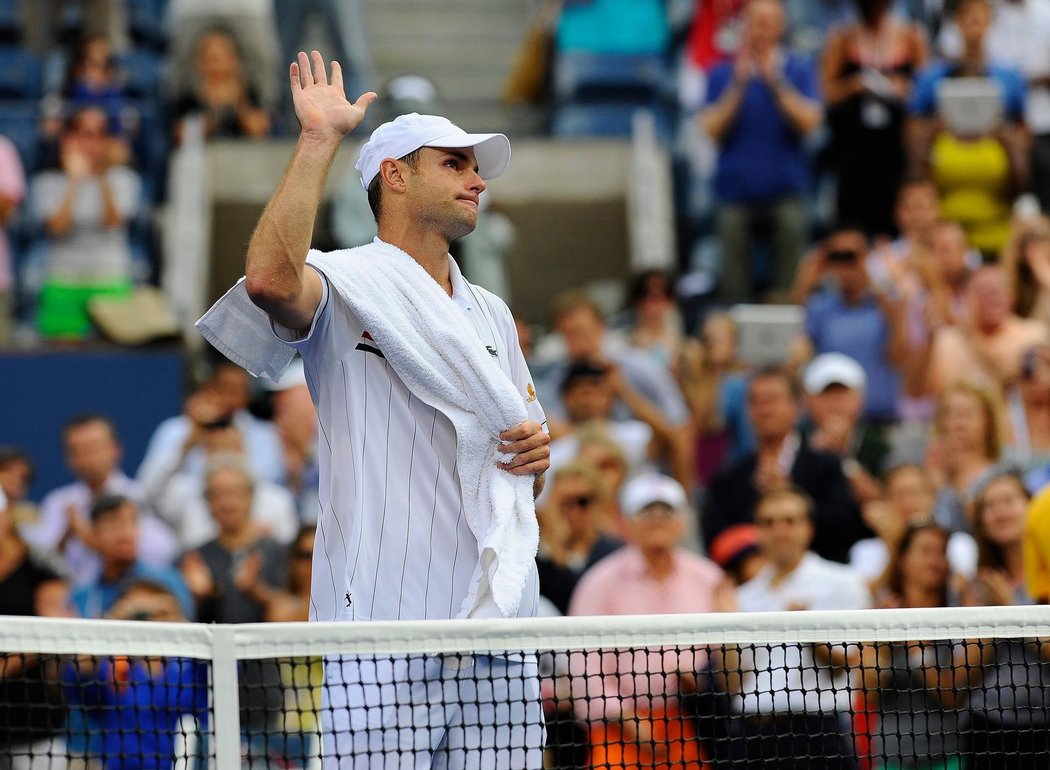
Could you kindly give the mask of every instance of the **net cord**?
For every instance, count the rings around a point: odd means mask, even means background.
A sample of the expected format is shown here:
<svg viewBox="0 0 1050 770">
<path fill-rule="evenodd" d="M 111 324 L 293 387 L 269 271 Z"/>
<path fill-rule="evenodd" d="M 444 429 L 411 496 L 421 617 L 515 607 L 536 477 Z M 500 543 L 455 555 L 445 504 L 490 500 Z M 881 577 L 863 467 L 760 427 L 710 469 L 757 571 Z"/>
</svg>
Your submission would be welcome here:
<svg viewBox="0 0 1050 770">
<path fill-rule="evenodd" d="M 324 655 L 477 653 L 541 649 L 570 650 L 617 647 L 653 647 L 740 644 L 768 645 L 789 642 L 826 642 L 830 643 L 987 638 L 1050 638 L 1050 606 L 1026 606 L 703 614 L 510 619 L 240 624 L 236 625 L 52 619 L 9 617 L 0 625 L 0 652 L 30 652 L 64 654 L 179 656 L 207 660 L 226 660 L 231 651 L 235 660 Z"/>
</svg>

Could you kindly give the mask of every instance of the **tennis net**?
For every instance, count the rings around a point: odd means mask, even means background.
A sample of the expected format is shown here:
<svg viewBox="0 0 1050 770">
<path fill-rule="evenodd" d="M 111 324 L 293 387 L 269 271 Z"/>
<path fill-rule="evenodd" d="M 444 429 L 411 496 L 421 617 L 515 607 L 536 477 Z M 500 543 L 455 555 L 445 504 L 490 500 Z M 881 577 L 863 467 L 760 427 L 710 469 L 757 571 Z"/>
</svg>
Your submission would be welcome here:
<svg viewBox="0 0 1050 770">
<path fill-rule="evenodd" d="M 857 768 L 1050 768 L 1050 613 L 1045 606 L 984 608 L 459 621 L 218 625 L 5 618 L 0 628 L 0 768 L 105 769 L 501 767 L 506 768 Z"/>
</svg>

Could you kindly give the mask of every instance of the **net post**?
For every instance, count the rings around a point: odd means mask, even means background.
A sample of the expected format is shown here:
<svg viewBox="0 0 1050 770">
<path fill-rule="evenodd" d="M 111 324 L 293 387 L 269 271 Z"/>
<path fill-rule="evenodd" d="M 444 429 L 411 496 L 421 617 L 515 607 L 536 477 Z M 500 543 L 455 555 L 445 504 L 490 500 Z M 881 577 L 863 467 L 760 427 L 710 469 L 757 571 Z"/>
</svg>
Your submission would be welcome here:
<svg viewBox="0 0 1050 770">
<path fill-rule="evenodd" d="M 215 741 L 215 762 L 217 768 L 235 768 L 240 766 L 241 759 L 240 742 L 238 672 L 233 628 L 216 624 L 212 629 L 212 658 L 213 730 Z"/>
</svg>

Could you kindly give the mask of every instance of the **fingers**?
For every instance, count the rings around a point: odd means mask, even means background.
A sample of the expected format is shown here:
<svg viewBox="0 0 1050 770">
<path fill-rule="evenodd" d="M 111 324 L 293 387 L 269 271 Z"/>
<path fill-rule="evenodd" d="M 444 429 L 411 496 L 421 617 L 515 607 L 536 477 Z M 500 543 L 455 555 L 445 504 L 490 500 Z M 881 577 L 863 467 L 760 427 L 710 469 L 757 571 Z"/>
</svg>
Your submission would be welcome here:
<svg viewBox="0 0 1050 770">
<path fill-rule="evenodd" d="M 310 58 L 312 62 L 313 70 L 313 82 L 318 85 L 327 85 L 327 76 L 323 58 L 319 52 L 315 50 L 310 53 Z"/>
<path fill-rule="evenodd" d="M 504 454 L 516 454 L 531 451 L 537 448 L 547 446 L 550 442 L 549 434 L 543 431 L 539 431 L 511 443 L 500 444 L 497 450 Z"/>
<path fill-rule="evenodd" d="M 312 80 L 311 66 L 309 58 L 305 52 L 299 51 L 297 58 L 297 66 L 299 87 L 304 88 L 310 84 Z"/>
<path fill-rule="evenodd" d="M 504 441 L 516 441 L 527 438 L 543 431 L 541 424 L 533 420 L 528 420 L 504 431 L 500 435 L 500 439 Z"/>
<path fill-rule="evenodd" d="M 378 98 L 377 94 L 374 92 L 366 92 L 360 96 L 353 106 L 360 109 L 365 110 Z"/>
<path fill-rule="evenodd" d="M 550 452 L 547 444 L 530 451 L 520 453 L 506 462 L 498 463 L 499 467 L 515 475 L 539 474 L 545 472 L 550 466 Z"/>
</svg>

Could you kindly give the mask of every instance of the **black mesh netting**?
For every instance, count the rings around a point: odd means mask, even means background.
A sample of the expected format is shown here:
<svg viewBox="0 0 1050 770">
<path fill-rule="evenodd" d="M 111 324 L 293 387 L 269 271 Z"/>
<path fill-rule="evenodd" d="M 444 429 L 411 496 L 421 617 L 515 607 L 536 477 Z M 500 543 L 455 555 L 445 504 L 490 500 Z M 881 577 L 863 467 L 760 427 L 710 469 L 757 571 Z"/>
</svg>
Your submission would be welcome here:
<svg viewBox="0 0 1050 770">
<path fill-rule="evenodd" d="M 989 769 L 1050 767 L 1050 641 L 1000 639 L 912 642 L 683 646 L 501 654 L 383 655 L 240 660 L 237 716 L 215 713 L 208 662 L 175 657 L 69 656 L 8 653 L 0 658 L 0 769 L 225 768 L 215 757 L 215 734 L 237 730 L 243 768 L 661 768 L 857 768 Z"/>
</svg>

